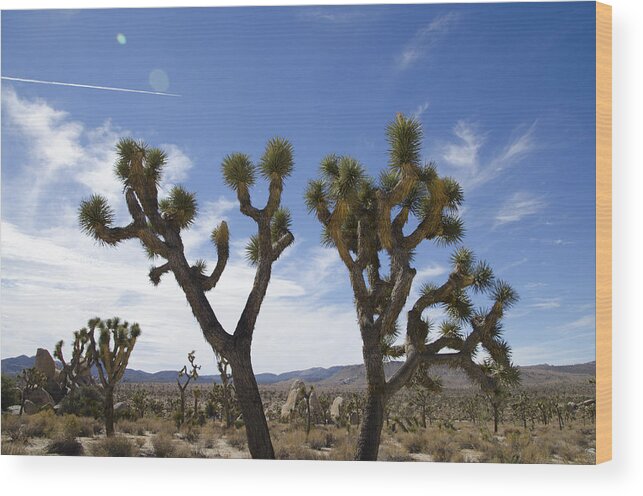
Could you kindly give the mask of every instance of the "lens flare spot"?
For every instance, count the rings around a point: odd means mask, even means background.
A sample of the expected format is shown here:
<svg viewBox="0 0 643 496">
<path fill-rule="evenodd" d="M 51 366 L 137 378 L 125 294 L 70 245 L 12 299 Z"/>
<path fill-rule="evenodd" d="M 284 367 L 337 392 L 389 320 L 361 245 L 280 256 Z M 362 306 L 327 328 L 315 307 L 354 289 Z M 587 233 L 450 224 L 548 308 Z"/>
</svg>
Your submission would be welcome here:
<svg viewBox="0 0 643 496">
<path fill-rule="evenodd" d="M 166 72 L 160 69 L 155 69 L 150 72 L 149 77 L 149 82 L 152 88 L 156 91 L 161 92 L 165 92 L 169 87 L 169 80 L 168 76 Z"/>
<path fill-rule="evenodd" d="M 118 33 L 116 37 L 117 42 L 122 45 L 124 45 L 127 43 L 127 39 L 125 35 L 122 33 Z"/>
</svg>

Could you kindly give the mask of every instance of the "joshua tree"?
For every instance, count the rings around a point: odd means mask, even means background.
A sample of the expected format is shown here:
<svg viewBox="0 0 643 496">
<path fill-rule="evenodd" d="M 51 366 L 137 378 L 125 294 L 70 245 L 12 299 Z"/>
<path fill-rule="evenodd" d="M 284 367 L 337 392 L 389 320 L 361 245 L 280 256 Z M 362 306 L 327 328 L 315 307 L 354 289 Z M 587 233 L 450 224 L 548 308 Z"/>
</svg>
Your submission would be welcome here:
<svg viewBox="0 0 643 496">
<path fill-rule="evenodd" d="M 190 382 L 198 379 L 198 370 L 202 367 L 195 364 L 195 350 L 187 354 L 190 367 L 190 370 L 185 364 L 183 367 L 178 373 L 177 378 L 177 383 L 180 393 L 180 406 L 178 421 L 179 426 L 183 424 L 185 420 L 185 392 Z M 196 409 L 197 401 L 195 396 L 195 415 L 196 413 Z"/>
<path fill-rule="evenodd" d="M 389 166 L 377 182 L 368 176 L 358 161 L 346 156 L 329 155 L 321 161 L 321 178 L 310 182 L 306 194 L 306 204 L 323 226 L 323 242 L 336 248 L 349 273 L 363 346 L 363 355 L 368 385 L 366 405 L 356 455 L 357 460 L 377 460 L 386 401 L 413 377 L 419 364 L 445 364 L 463 369 L 486 389 L 493 388 L 494 378 L 489 376 L 484 365 L 473 359 L 481 345 L 489 354 L 488 365 L 498 365 L 508 374 L 518 375 L 510 360 L 510 348 L 501 338 L 500 320 L 505 309 L 517 300 L 516 294 L 508 284 L 494 280 L 491 268 L 484 262 L 476 262 L 471 250 L 460 248 L 452 255 L 452 272 L 441 286 L 426 284 L 420 290 L 420 295 L 407 314 L 406 335 L 404 345 L 395 345 L 398 319 L 408 300 L 416 270 L 411 266 L 413 257 L 421 242 L 427 240 L 446 245 L 458 243 L 463 237 L 463 224 L 456 213 L 463 200 L 462 188 L 452 178 L 439 177 L 433 164 L 421 165 L 422 130 L 418 120 L 398 114 L 387 130 L 390 153 Z M 424 311 L 433 306 L 443 306 L 450 317 L 440 325 L 437 339 L 428 340 L 431 323 L 423 318 Z M 475 311 L 468 290 L 488 293 L 494 301 L 490 309 Z M 405 355 L 406 361 L 388 381 L 385 377 L 383 363 L 387 354 L 398 358 Z M 381 273 L 382 262 L 388 264 L 388 274 Z M 472 330 L 465 335 L 467 325 Z"/>
<path fill-rule="evenodd" d="M 104 411 L 106 434 L 109 438 L 114 435 L 114 389 L 124 375 L 129 359 L 140 333 L 140 326 L 136 323 L 131 325 L 126 321 L 122 321 L 117 317 L 103 321 L 97 317 L 88 322 L 88 334 L 92 359 L 96 365 L 100 382 L 103 388 L 104 396 Z M 94 334 L 96 329 L 100 332 L 97 343 Z"/>
<path fill-rule="evenodd" d="M 426 420 L 429 407 L 429 402 L 432 396 L 442 392 L 442 380 L 438 377 L 433 377 L 429 376 L 425 365 L 421 364 L 412 380 L 406 385 L 411 391 L 411 403 L 420 409 L 420 423 L 423 428 L 427 428 Z"/>
<path fill-rule="evenodd" d="M 533 424 L 533 407 L 532 402 L 529 396 L 526 392 L 522 391 L 517 396 L 511 406 L 513 412 L 515 417 L 520 420 L 525 430 L 527 427 L 527 421 L 531 418 Z"/>
<path fill-rule="evenodd" d="M 206 263 L 200 259 L 191 265 L 186 258 L 181 233 L 193 223 L 197 213 L 196 196 L 179 186 L 173 187 L 166 198 L 159 199 L 159 186 L 166 161 L 165 153 L 129 139 L 122 139 L 117 146 L 118 158 L 115 172 L 123 184 L 126 201 L 133 222 L 123 227 L 113 227 L 114 213 L 104 197 L 95 194 L 80 204 L 79 219 L 82 230 L 100 242 L 112 246 L 129 239 L 138 239 L 152 258 L 162 258 L 165 262 L 151 269 L 149 275 L 155 286 L 164 274 L 172 272 L 184 293 L 205 338 L 211 346 L 230 362 L 238 399 L 245 423 L 249 451 L 254 458 L 274 458 L 274 453 L 251 361 L 251 345 L 256 322 L 270 280 L 272 265 L 294 240 L 290 227 L 290 216 L 287 210 L 280 208 L 284 180 L 290 175 L 293 167 L 292 145 L 284 139 L 276 138 L 269 141 L 257 168 L 246 154 L 236 153 L 224 157 L 222 166 L 225 183 L 236 192 L 242 214 L 252 219 L 257 225 L 257 234 L 251 237 L 247 250 L 248 259 L 256 268 L 254 283 L 233 334 L 226 331 L 215 314 L 205 294 L 216 286 L 225 268 L 229 255 L 229 231 L 227 223 L 223 222 L 212 231 L 211 239 L 216 248 L 218 260 L 212 272 L 206 275 Z M 252 204 L 250 193 L 257 172 L 269 182 L 268 197 L 265 207 L 261 209 Z"/>
<path fill-rule="evenodd" d="M 93 356 L 90 349 L 90 339 L 87 329 L 84 328 L 74 332 L 74 340 L 72 344 L 72 353 L 71 358 L 68 363 L 64 358 L 63 349 L 64 342 L 61 340 L 55 345 L 54 356 L 62 363 L 62 384 L 72 390 L 81 385 L 93 384 L 94 382 L 91 372 L 92 362 Z"/>
<path fill-rule="evenodd" d="M 23 414 L 25 403 L 30 393 L 45 386 L 47 382 L 47 378 L 44 373 L 34 367 L 23 370 L 17 377 L 17 388 L 20 392 L 20 406 L 19 415 Z"/>
<path fill-rule="evenodd" d="M 233 422 L 231 406 L 231 388 L 233 387 L 230 383 L 231 377 L 229 373 L 229 362 L 223 357 L 219 353 L 215 352 L 217 367 L 220 374 L 222 391 L 221 392 L 221 401 L 223 412 L 223 420 L 226 428 L 231 427 Z"/>
</svg>

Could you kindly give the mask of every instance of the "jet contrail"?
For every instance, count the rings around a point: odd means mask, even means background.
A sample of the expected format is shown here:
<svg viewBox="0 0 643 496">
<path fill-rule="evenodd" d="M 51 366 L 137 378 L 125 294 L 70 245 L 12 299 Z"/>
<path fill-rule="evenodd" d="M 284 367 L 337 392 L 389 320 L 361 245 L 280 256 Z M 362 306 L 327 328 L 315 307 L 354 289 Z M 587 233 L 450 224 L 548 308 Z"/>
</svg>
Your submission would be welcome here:
<svg viewBox="0 0 643 496">
<path fill-rule="evenodd" d="M 31 83 L 54 85 L 62 86 L 86 88 L 102 90 L 136 93 L 175 97 L 179 97 L 182 95 L 169 93 L 122 88 L 114 87 L 100 86 L 81 84 L 52 81 L 48 81 L 2 76 L 1 79 L 6 80 Z"/>
</svg>

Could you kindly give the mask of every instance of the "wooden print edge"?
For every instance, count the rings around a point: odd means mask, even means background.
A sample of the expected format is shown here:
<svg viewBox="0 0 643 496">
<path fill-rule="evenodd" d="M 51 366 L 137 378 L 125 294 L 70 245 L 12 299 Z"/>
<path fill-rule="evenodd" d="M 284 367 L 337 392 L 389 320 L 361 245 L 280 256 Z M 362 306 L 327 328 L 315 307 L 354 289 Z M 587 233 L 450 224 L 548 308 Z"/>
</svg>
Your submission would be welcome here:
<svg viewBox="0 0 643 496">
<path fill-rule="evenodd" d="M 612 180 L 611 176 L 612 160 L 612 6 L 596 2 L 596 9 L 596 463 L 601 463 L 612 459 L 612 271 L 612 231 L 611 220 L 612 210 L 611 201 Z"/>
</svg>

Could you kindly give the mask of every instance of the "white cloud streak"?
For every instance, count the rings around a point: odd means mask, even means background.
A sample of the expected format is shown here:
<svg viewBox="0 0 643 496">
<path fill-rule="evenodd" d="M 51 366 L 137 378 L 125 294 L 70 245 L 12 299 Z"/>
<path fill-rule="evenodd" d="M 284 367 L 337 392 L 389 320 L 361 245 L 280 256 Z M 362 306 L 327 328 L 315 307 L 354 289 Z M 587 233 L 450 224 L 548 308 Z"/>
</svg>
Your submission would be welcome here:
<svg viewBox="0 0 643 496">
<path fill-rule="evenodd" d="M 526 192 L 516 192 L 509 198 L 496 214 L 494 228 L 506 224 L 520 221 L 526 217 L 531 216 L 543 210 L 546 206 L 544 199 Z"/>
<path fill-rule="evenodd" d="M 487 161 L 481 160 L 481 152 L 486 141 L 487 133 L 481 131 L 477 124 L 464 120 L 459 120 L 454 127 L 453 133 L 457 140 L 442 145 L 441 154 L 444 163 L 452 168 L 453 174 L 466 191 L 472 191 L 490 181 L 515 164 L 520 159 L 535 149 L 534 135 L 536 122 L 527 127 L 522 126 L 514 131 L 514 137 Z"/>
<path fill-rule="evenodd" d="M 177 94 L 153 91 L 141 90 L 116 87 L 91 85 L 76 83 L 61 82 L 55 81 L 49 81 L 32 79 L 4 76 L 0 79 L 12 81 L 39 84 L 70 87 L 92 89 L 110 91 L 133 93 L 174 97 L 180 97 L 181 95 Z"/>
<path fill-rule="evenodd" d="M 405 46 L 402 51 L 397 57 L 396 63 L 399 70 L 403 70 L 407 69 L 426 56 L 437 42 L 447 33 L 452 24 L 456 21 L 458 16 L 454 13 L 449 13 L 435 18 L 428 24 L 418 30 L 410 41 Z"/>
</svg>

